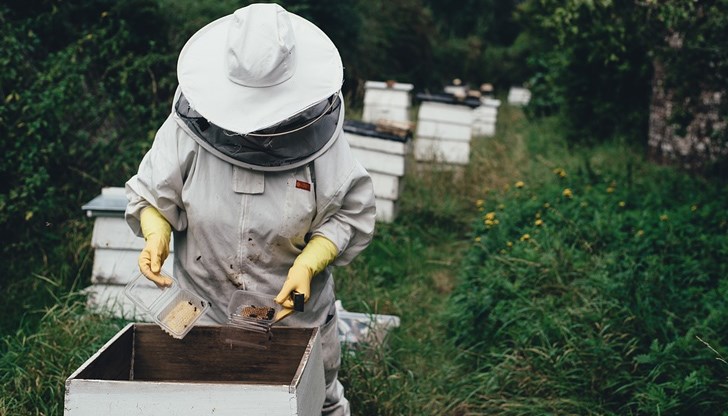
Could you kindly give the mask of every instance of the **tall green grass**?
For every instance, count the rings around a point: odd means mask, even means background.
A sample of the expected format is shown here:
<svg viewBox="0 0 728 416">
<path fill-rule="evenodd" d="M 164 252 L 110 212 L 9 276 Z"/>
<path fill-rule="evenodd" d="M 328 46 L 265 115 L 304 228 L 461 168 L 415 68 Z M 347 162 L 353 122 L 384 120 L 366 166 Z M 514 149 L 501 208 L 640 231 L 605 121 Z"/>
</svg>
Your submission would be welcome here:
<svg viewBox="0 0 728 416">
<path fill-rule="evenodd" d="M 593 149 L 570 149 L 562 139 L 558 120 L 527 121 L 519 109 L 504 106 L 500 111 L 497 137 L 473 139 L 471 164 L 460 170 L 410 164 L 396 222 L 379 225 L 372 245 L 349 266 L 335 269 L 338 296 L 347 310 L 398 315 L 402 320 L 383 345 L 364 345 L 345 351 L 340 374 L 355 415 L 537 415 L 552 414 L 617 415 L 722 414 L 726 401 L 728 312 L 725 258 L 728 254 L 725 184 L 705 181 L 644 162 L 638 152 L 616 143 Z M 55 296 L 55 306 L 39 311 L 40 321 L 1 338 L 4 352 L 0 362 L 0 415 L 62 415 L 64 380 L 124 324 L 120 321 L 86 313 L 80 295 Z M 38 290 L 52 283 L 38 278 Z"/>
</svg>

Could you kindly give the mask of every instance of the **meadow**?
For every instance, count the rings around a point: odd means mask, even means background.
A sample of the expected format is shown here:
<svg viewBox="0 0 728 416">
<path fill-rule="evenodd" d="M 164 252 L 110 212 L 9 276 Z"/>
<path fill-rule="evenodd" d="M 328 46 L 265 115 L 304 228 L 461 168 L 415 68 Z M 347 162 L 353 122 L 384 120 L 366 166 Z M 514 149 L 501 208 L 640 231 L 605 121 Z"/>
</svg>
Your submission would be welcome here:
<svg viewBox="0 0 728 416">
<path fill-rule="evenodd" d="M 557 118 L 527 119 L 520 108 L 503 105 L 500 110 L 496 137 L 474 139 L 470 164 L 460 170 L 410 163 L 398 217 L 392 224 L 379 224 L 373 243 L 349 266 L 335 270 L 338 297 L 350 311 L 398 315 L 402 322 L 381 345 L 362 345 L 345 351 L 341 374 L 355 415 L 533 415 L 556 414 L 611 415 L 726 414 L 728 365 L 728 285 L 725 259 L 728 255 L 728 190 L 722 178 L 704 178 L 645 162 L 640 150 L 615 141 L 592 147 L 568 146 Z M 0 364 L 0 415 L 62 415 L 65 379 L 126 322 L 86 312 L 79 290 L 85 277 L 70 291 L 53 289 L 57 277 L 48 274 L 28 278 L 54 297 L 48 306 L 36 311 L 34 321 L 3 337 Z"/>
</svg>

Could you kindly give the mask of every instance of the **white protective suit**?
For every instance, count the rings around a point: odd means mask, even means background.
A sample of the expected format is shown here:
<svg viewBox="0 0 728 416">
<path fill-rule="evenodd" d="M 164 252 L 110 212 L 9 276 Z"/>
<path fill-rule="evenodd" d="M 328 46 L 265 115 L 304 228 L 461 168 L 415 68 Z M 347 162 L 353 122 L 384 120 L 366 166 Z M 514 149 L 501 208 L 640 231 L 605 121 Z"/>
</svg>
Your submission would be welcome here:
<svg viewBox="0 0 728 416">
<path fill-rule="evenodd" d="M 183 288 L 189 289 L 211 302 L 211 309 L 203 323 L 225 324 L 227 305 L 234 290 L 243 289 L 276 295 L 285 281 L 288 270 L 311 236 L 320 234 L 332 241 L 340 251 L 333 265 L 346 265 L 370 243 L 374 232 L 375 216 L 373 187 L 368 173 L 353 157 L 343 134 L 343 103 L 335 140 L 327 150 L 313 161 L 291 170 L 263 172 L 237 166 L 210 153 L 191 137 L 192 133 L 173 110 L 156 134 L 152 147 L 142 160 L 137 174 L 126 183 L 127 207 L 126 220 L 136 234 L 141 235 L 139 218 L 142 208 L 153 205 L 173 227 L 175 248 L 175 277 Z M 343 389 L 336 378 L 340 362 L 340 347 L 336 327 L 334 281 L 328 268 L 312 279 L 310 299 L 302 313 L 297 312 L 281 321 L 281 325 L 304 327 L 321 326 L 327 394 L 324 412 L 329 407 L 333 414 L 348 414 L 348 403 L 343 396 Z"/>
</svg>

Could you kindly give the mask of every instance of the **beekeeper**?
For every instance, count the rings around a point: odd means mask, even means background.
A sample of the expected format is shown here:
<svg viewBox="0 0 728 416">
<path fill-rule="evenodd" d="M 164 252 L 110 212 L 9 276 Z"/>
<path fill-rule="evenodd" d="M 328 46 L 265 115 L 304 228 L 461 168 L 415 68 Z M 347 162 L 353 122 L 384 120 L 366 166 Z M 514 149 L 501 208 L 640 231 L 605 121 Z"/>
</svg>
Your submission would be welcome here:
<svg viewBox="0 0 728 416">
<path fill-rule="evenodd" d="M 127 207 L 126 220 L 134 232 L 147 240 L 138 262 L 143 274 L 162 287 L 171 283 L 158 273 L 169 252 L 170 233 L 174 231 L 175 256 L 174 273 L 181 287 L 188 288 L 211 302 L 207 323 L 226 323 L 226 307 L 234 291 L 240 289 L 272 294 L 288 314 L 292 309 L 291 292 L 302 292 L 307 301 L 305 311 L 291 314 L 280 324 L 301 327 L 321 326 L 326 385 L 323 414 L 349 415 L 349 406 L 337 377 L 340 361 L 333 277 L 327 265 L 346 265 L 370 243 L 374 230 L 375 212 L 372 182 L 364 168 L 353 158 L 343 134 L 344 106 L 342 99 L 343 66 L 337 48 L 317 26 L 275 4 L 252 4 L 207 25 L 192 36 L 180 52 L 177 70 L 179 84 L 170 115 L 158 130 L 152 146 L 140 163 L 138 173 L 126 182 Z"/>
</svg>

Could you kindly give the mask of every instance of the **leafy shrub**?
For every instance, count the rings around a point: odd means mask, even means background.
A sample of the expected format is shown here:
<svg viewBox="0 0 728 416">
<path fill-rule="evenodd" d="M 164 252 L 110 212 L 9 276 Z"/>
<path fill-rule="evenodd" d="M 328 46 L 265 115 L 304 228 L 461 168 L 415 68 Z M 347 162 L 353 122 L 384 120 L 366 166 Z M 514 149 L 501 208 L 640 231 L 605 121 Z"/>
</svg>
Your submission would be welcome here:
<svg viewBox="0 0 728 416">
<path fill-rule="evenodd" d="M 717 360 L 728 344 L 728 285 L 725 259 L 728 254 L 728 219 L 725 186 L 705 182 L 672 171 L 630 162 L 607 168 L 598 160 L 588 159 L 582 167 L 568 171 L 556 167 L 553 178 L 539 183 L 518 184 L 502 194 L 491 193 L 478 203 L 481 214 L 474 228 L 473 245 L 466 256 L 460 282 L 449 303 L 450 333 L 462 347 L 480 352 L 473 361 L 484 383 L 481 399 L 486 407 L 506 402 L 514 406 L 512 414 L 538 414 L 542 411 L 589 414 L 720 414 L 728 397 L 725 382 L 728 364 Z"/>
</svg>

